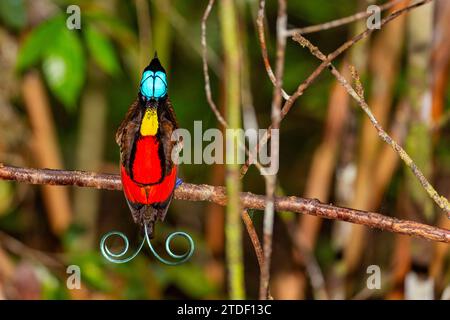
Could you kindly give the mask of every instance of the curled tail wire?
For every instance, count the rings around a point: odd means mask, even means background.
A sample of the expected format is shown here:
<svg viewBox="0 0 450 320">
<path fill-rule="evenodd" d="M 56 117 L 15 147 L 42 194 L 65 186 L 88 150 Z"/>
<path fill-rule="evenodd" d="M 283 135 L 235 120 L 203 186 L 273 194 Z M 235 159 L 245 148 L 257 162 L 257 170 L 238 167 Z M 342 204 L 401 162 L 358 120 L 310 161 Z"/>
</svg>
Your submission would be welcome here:
<svg viewBox="0 0 450 320">
<path fill-rule="evenodd" d="M 165 242 L 165 249 L 168 255 L 176 261 L 171 261 L 163 258 L 158 254 L 152 245 L 146 224 L 144 224 L 144 236 L 136 252 L 125 258 L 129 248 L 129 240 L 123 233 L 116 231 L 112 231 L 105 234 L 100 241 L 100 249 L 103 256 L 110 262 L 118 264 L 129 262 L 137 256 L 146 242 L 153 255 L 161 262 L 167 265 L 175 266 L 184 263 L 190 259 L 194 253 L 195 247 L 194 241 L 190 235 L 184 232 L 172 232 L 167 238 Z M 172 241 L 176 236 L 181 236 L 187 240 L 189 244 L 189 248 L 183 255 L 175 254 L 170 247 Z M 124 248 L 120 251 L 116 253 L 112 252 L 108 247 L 106 243 L 111 236 L 119 236 L 124 242 Z"/>
</svg>

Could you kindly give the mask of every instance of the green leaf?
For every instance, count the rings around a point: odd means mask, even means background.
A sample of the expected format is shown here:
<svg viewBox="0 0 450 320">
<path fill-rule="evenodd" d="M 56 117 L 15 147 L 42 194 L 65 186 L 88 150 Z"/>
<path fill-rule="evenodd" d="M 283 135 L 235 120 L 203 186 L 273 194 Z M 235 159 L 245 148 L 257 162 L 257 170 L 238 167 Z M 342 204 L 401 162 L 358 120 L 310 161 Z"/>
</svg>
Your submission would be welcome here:
<svg viewBox="0 0 450 320">
<path fill-rule="evenodd" d="M 138 40 L 130 27 L 117 17 L 110 15 L 100 11 L 92 11 L 84 13 L 85 20 L 83 21 L 93 22 L 106 34 L 120 45 L 125 48 L 133 47 L 138 45 Z"/>
<path fill-rule="evenodd" d="M 32 66 L 38 62 L 43 55 L 46 49 L 51 46 L 52 42 L 55 38 L 59 32 L 60 28 L 65 24 L 61 16 L 56 16 L 51 19 L 43 23 L 36 28 L 29 34 L 20 48 L 18 55 L 17 68 L 22 71 Z"/>
<path fill-rule="evenodd" d="M 77 35 L 77 31 L 67 29 L 65 22 L 64 16 L 58 15 L 48 21 L 42 24 L 30 33 L 20 50 L 17 65 L 18 69 L 22 71 L 34 65 L 42 60 L 43 64 L 43 72 L 47 83 L 51 91 L 64 105 L 71 112 L 75 107 L 77 99 L 84 82 L 85 74 L 85 57 L 81 42 Z"/>
<path fill-rule="evenodd" d="M 85 58 L 81 42 L 75 31 L 68 30 L 65 25 L 60 28 L 58 33 L 53 40 L 52 45 L 47 48 L 44 54 L 43 61 L 43 72 L 49 87 L 52 92 L 64 105 L 69 111 L 73 111 L 85 79 Z"/>
<path fill-rule="evenodd" d="M 114 47 L 108 38 L 91 25 L 88 25 L 85 30 L 84 34 L 86 42 L 87 47 L 91 55 L 96 63 L 103 71 L 112 76 L 117 75 L 120 69 L 118 59 Z"/>
<path fill-rule="evenodd" d="M 14 29 L 21 29 L 26 23 L 26 12 L 23 0 L 0 0 L 0 18 L 4 23 L 5 25 Z"/>
</svg>

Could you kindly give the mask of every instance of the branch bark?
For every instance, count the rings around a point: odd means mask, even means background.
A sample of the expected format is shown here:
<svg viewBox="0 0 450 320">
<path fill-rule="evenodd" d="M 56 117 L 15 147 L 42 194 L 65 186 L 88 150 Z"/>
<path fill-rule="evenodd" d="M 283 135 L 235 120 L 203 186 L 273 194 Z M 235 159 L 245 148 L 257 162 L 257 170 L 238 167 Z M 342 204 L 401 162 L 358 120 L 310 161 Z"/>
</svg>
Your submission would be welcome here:
<svg viewBox="0 0 450 320">
<path fill-rule="evenodd" d="M 360 20 L 364 19 L 373 14 L 369 11 L 365 10 L 352 15 L 338 19 L 319 24 L 309 26 L 300 28 L 291 29 L 287 30 L 286 35 L 288 37 L 292 36 L 297 33 L 301 34 L 305 34 L 323 31 L 338 27 L 344 25 Z M 396 5 L 401 2 L 406 0 L 394 0 L 378 6 L 380 11 L 386 10 Z"/>
<path fill-rule="evenodd" d="M 412 221 L 393 218 L 378 213 L 340 207 L 321 203 L 317 200 L 292 196 L 288 197 L 275 197 L 275 211 L 287 211 L 318 216 L 324 218 L 345 221 L 395 233 L 418 237 L 429 240 L 450 243 L 450 230 L 440 228 Z M 33 184 L 66 185 L 112 190 L 122 190 L 120 175 L 92 173 L 94 172 L 23 168 L 7 166 L 0 164 L 0 179 Z M 227 199 L 225 188 L 221 186 L 201 185 L 182 183 L 175 191 L 175 199 L 190 201 L 207 201 L 216 203 L 222 206 L 226 205 Z M 242 207 L 249 209 L 264 210 L 266 197 L 262 195 L 258 195 L 248 192 L 240 192 L 240 199 Z"/>
<path fill-rule="evenodd" d="M 277 35 L 276 64 L 275 77 L 275 85 L 272 102 L 271 111 L 271 128 L 278 131 L 280 127 L 281 117 L 282 91 L 286 44 L 286 38 L 284 34 L 286 30 L 287 22 L 287 5 L 286 0 L 278 0 Z M 275 192 L 277 180 L 277 173 L 264 176 L 266 185 L 266 202 L 263 225 L 264 247 L 264 263 L 260 277 L 260 290 L 259 295 L 260 299 L 264 300 L 268 298 L 270 275 L 270 270 L 272 251 L 273 228 L 274 220 L 274 208 Z M 271 167 L 279 168 L 279 136 L 271 140 Z"/>
<path fill-rule="evenodd" d="M 206 38 L 207 25 L 207 21 L 213 7 L 215 0 L 209 0 L 209 2 L 202 18 L 201 25 L 201 34 L 202 56 L 203 69 L 205 84 L 205 89 L 206 97 L 211 109 L 219 122 L 225 129 L 229 126 L 226 121 L 221 114 L 214 101 L 212 97 L 211 87 L 209 74 L 208 67 L 208 50 Z"/>
</svg>

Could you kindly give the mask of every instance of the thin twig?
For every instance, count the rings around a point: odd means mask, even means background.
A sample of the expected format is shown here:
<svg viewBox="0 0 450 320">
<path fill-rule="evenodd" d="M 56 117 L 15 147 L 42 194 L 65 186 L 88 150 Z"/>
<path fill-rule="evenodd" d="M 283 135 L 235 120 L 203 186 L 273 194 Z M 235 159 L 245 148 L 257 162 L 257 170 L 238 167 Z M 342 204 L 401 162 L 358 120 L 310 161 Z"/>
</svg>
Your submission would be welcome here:
<svg viewBox="0 0 450 320">
<path fill-rule="evenodd" d="M 265 0 L 259 0 L 259 6 L 258 13 L 256 22 L 259 42 L 261 47 L 261 51 L 266 71 L 270 79 L 274 86 L 276 86 L 276 78 L 274 73 L 271 67 L 268 55 L 266 42 L 265 37 L 264 22 Z M 283 98 L 287 100 L 290 96 L 282 89 Z"/>
<path fill-rule="evenodd" d="M 264 266 L 264 253 L 255 228 L 252 219 L 251 219 L 247 209 L 243 210 L 241 215 L 244 223 L 246 227 L 247 232 L 253 245 L 258 262 L 259 267 L 260 269 L 260 273 L 262 273 Z M 267 291 L 267 295 L 269 300 L 273 300 L 273 299 L 270 292 L 270 288 L 268 288 Z"/>
<path fill-rule="evenodd" d="M 292 196 L 288 197 L 275 197 L 275 210 L 292 212 L 312 215 L 324 218 L 344 221 L 401 234 L 413 236 L 429 240 L 450 243 L 450 230 L 440 228 L 412 221 L 397 219 L 377 213 L 354 209 L 345 208 L 321 203 L 317 200 Z M 45 169 L 38 169 L 13 167 L 0 164 L 0 179 L 32 184 L 65 185 L 112 190 L 122 190 L 120 176 L 112 174 L 101 174 L 92 172 Z M 227 202 L 227 198 L 225 188 L 221 186 L 200 185 L 183 183 L 175 191 L 175 199 L 190 201 L 206 201 L 225 206 Z M 264 210 L 265 206 L 265 196 L 246 192 L 240 192 L 240 199 L 242 206 L 249 209 Z"/>
<path fill-rule="evenodd" d="M 241 216 L 242 218 L 251 241 L 254 248 L 260 270 L 260 273 L 262 273 L 264 262 L 264 255 L 263 250 L 256 231 L 251 218 L 250 217 L 247 210 L 243 210 Z"/>
<path fill-rule="evenodd" d="M 205 84 L 205 91 L 208 103 L 211 109 L 219 122 L 224 128 L 228 128 L 228 124 L 221 114 L 216 105 L 212 97 L 211 87 L 209 74 L 208 67 L 208 56 L 206 35 L 207 25 L 207 21 L 213 6 L 216 0 L 209 0 L 208 6 L 206 8 L 202 18 L 201 26 L 202 32 L 201 36 L 202 54 L 203 69 Z M 238 141 L 238 147 L 245 152 L 246 156 L 251 155 L 248 149 L 242 141 Z M 255 161 L 255 165 L 261 173 L 265 168 L 257 161 Z"/>
<path fill-rule="evenodd" d="M 254 130 L 258 131 L 259 127 L 252 95 L 250 74 L 251 74 L 250 62 L 248 48 L 248 38 L 246 33 L 242 32 L 240 35 L 241 45 L 240 55 L 241 55 L 242 66 L 241 71 L 241 100 L 242 106 L 243 124 L 244 130 Z M 242 29 L 246 24 L 245 18 L 246 14 L 245 10 L 246 6 L 240 6 L 242 13 L 240 14 L 241 18 L 240 25 Z M 257 141 L 250 140 L 250 142 L 255 142 Z M 247 152 L 249 150 L 246 148 Z"/>
<path fill-rule="evenodd" d="M 226 121 L 221 114 L 212 98 L 211 88 L 208 67 L 208 62 L 207 58 L 208 56 L 206 36 L 206 32 L 207 28 L 206 24 L 211 11 L 214 4 L 215 0 L 210 0 L 206 8 L 203 16 L 201 22 L 201 31 L 202 31 L 201 35 L 202 55 L 203 69 L 205 84 L 205 90 L 208 103 L 213 112 L 218 120 L 225 129 L 229 126 Z"/>
<path fill-rule="evenodd" d="M 309 26 L 301 28 L 290 29 L 286 31 L 286 37 L 291 37 L 296 33 L 305 34 L 317 32 L 327 30 L 334 28 L 357 21 L 368 17 L 374 13 L 365 10 L 352 15 L 323 23 Z M 406 0 L 394 0 L 386 3 L 382 5 L 378 5 L 380 11 L 386 10 L 396 5 L 401 2 L 408 1 Z"/>
<path fill-rule="evenodd" d="M 373 125 L 377 131 L 380 138 L 392 147 L 392 148 L 410 169 L 414 175 L 428 194 L 435 202 L 448 216 L 450 219 L 450 204 L 446 198 L 438 193 L 427 179 L 408 154 L 399 144 L 388 135 L 379 123 L 371 111 L 370 108 L 366 102 L 363 95 L 359 95 L 364 92 L 359 90 L 355 90 L 335 68 L 332 68 L 332 72 L 338 80 L 347 90 L 350 95 L 356 100 L 363 110 L 368 116 Z M 352 77 L 355 81 L 357 88 L 361 82 L 358 74 L 355 68 L 351 66 Z"/>
<path fill-rule="evenodd" d="M 277 35 L 276 64 L 275 85 L 271 109 L 271 118 L 272 122 L 271 127 L 275 130 L 279 130 L 281 119 L 282 89 L 285 57 L 286 39 L 284 35 L 287 25 L 287 15 L 286 11 L 287 7 L 286 0 L 278 0 Z M 276 174 L 264 176 L 266 183 L 266 203 L 263 226 L 264 246 L 264 255 L 265 263 L 260 278 L 260 290 L 259 295 L 260 299 L 267 299 L 270 279 L 270 269 L 272 250 L 273 229 L 274 217 L 274 203 L 277 177 Z M 271 154 L 271 166 L 275 168 L 279 167 L 279 135 L 276 139 L 272 139 Z"/>
<path fill-rule="evenodd" d="M 332 74 L 336 77 L 339 82 L 358 103 L 369 118 L 381 139 L 391 146 L 391 147 L 411 170 L 430 197 L 450 218 L 450 204 L 447 199 L 439 194 L 429 182 L 405 150 L 394 140 L 387 133 L 378 122 L 364 98 L 364 93 L 359 76 L 355 68 L 351 67 L 352 76 L 355 82 L 356 91 L 333 65 L 329 62 L 329 67 Z M 326 56 L 316 47 L 300 34 L 296 34 L 293 39 L 305 47 L 306 46 L 314 56 L 323 61 L 327 61 Z"/>
<path fill-rule="evenodd" d="M 326 61 L 323 61 L 308 77 L 304 82 L 300 84 L 294 94 L 291 95 L 285 102 L 281 111 L 281 116 L 283 120 L 295 102 L 329 64 L 341 54 L 359 41 L 364 39 L 376 29 L 371 29 L 367 28 L 366 30 L 347 41 L 334 51 L 328 55 Z M 250 151 L 249 155 L 245 163 L 241 168 L 241 173 L 240 171 L 241 179 L 246 173 L 250 165 L 253 161 L 255 156 L 262 146 L 264 146 L 270 138 L 270 125 L 268 129 L 260 140 L 257 147 Z M 422 0 L 392 13 L 380 21 L 380 27 L 390 22 L 402 14 L 420 6 L 422 6 L 434 0 Z"/>
</svg>

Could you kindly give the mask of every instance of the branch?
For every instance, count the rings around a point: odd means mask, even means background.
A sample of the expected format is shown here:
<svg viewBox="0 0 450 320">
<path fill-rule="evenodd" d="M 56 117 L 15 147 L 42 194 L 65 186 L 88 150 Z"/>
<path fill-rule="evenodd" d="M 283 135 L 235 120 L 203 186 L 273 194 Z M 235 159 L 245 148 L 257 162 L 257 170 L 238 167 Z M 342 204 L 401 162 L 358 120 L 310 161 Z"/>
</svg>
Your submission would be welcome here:
<svg viewBox="0 0 450 320">
<path fill-rule="evenodd" d="M 265 4 L 265 0 L 260 0 L 259 5 L 258 14 L 256 22 L 258 34 L 259 44 L 260 42 L 262 56 L 266 71 L 270 79 L 274 86 L 276 86 L 277 81 L 274 73 L 271 67 L 268 55 L 267 47 L 265 38 L 264 19 Z M 284 99 L 289 99 L 291 95 L 287 94 L 282 88 L 282 94 Z"/>
<path fill-rule="evenodd" d="M 397 219 L 377 213 L 353 209 L 338 207 L 321 203 L 317 200 L 291 196 L 289 197 L 275 197 L 275 210 L 280 211 L 287 211 L 354 223 L 395 233 L 413 236 L 429 240 L 450 243 L 450 230 L 440 228 L 412 221 Z M 94 172 L 22 168 L 7 166 L 0 164 L 0 179 L 33 184 L 66 185 L 112 190 L 122 190 L 120 175 L 92 173 Z M 202 185 L 183 183 L 175 191 L 175 199 L 190 201 L 210 201 L 225 207 L 227 199 L 225 188 L 220 186 Z M 240 192 L 240 199 L 242 206 L 248 209 L 265 210 L 265 196 L 246 192 Z"/>
<path fill-rule="evenodd" d="M 253 246 L 258 261 L 259 269 L 260 267 L 260 272 L 261 274 L 263 269 L 264 263 L 264 255 L 263 250 L 256 231 L 252 220 L 249 215 L 247 210 L 243 210 L 241 214 L 242 219 L 246 227 L 249 236 Z"/>
<path fill-rule="evenodd" d="M 285 34 L 287 23 L 287 7 L 286 0 L 278 0 L 277 35 L 276 62 L 275 79 L 275 84 L 271 108 L 271 127 L 277 131 L 280 127 L 281 118 L 282 90 L 285 57 L 286 39 Z M 264 176 L 266 185 L 266 202 L 263 225 L 264 249 L 264 259 L 265 263 L 260 276 L 260 286 L 259 297 L 264 300 L 268 298 L 270 277 L 270 270 L 272 251 L 274 212 L 275 193 L 277 178 L 276 174 Z M 279 137 L 271 140 L 271 148 L 272 152 L 271 157 L 271 165 L 278 169 L 279 157 Z"/>
<path fill-rule="evenodd" d="M 364 98 L 364 91 L 358 74 L 355 68 L 351 68 L 352 77 L 355 79 L 356 91 L 330 62 L 329 68 L 338 81 L 357 102 L 369 118 L 374 127 L 377 131 L 380 138 L 393 148 L 393 149 L 410 169 L 430 197 L 448 216 L 450 219 L 450 204 L 447 199 L 439 194 L 434 188 L 404 149 L 394 140 L 387 133 L 378 122 Z M 327 61 L 326 56 L 316 47 L 300 34 L 296 34 L 293 38 L 294 40 L 304 47 L 306 46 L 314 56 L 323 61 Z"/>
<path fill-rule="evenodd" d="M 208 103 L 211 109 L 215 115 L 217 119 L 224 128 L 228 128 L 228 124 L 221 114 L 213 100 L 211 90 L 210 80 L 208 68 L 208 56 L 206 34 L 207 27 L 206 23 L 213 7 L 215 0 L 210 0 L 206 8 L 201 21 L 201 35 L 202 57 L 203 69 L 205 84 L 205 90 Z"/>
<path fill-rule="evenodd" d="M 355 21 L 361 20 L 366 18 L 373 14 L 373 13 L 366 10 L 354 14 L 346 17 L 323 23 L 305 27 L 301 28 L 290 29 L 286 31 L 285 37 L 290 37 L 297 33 L 304 34 L 312 33 L 327 30 L 347 24 L 351 23 Z M 401 2 L 405 1 L 407 0 L 394 0 L 378 6 L 381 12 L 382 11 L 386 10 L 396 5 Z"/>
<path fill-rule="evenodd" d="M 208 4 L 206 8 L 202 17 L 201 24 L 201 36 L 202 56 L 203 72 L 205 84 L 205 91 L 208 103 L 211 109 L 219 122 L 223 127 L 225 129 L 229 127 L 227 122 L 222 115 L 212 97 L 212 93 L 209 73 L 208 62 L 208 50 L 206 33 L 207 29 L 207 21 L 210 15 L 215 2 L 215 0 L 209 0 Z M 245 144 L 238 140 L 238 145 L 240 149 L 244 150 L 245 154 L 249 157 L 249 151 L 245 145 Z M 261 171 L 264 169 L 258 161 L 255 161 L 255 166 Z"/>
<path fill-rule="evenodd" d="M 341 54 L 358 42 L 364 39 L 372 33 L 376 29 L 371 29 L 367 28 L 366 30 L 347 41 L 327 56 L 326 62 L 324 61 L 309 75 L 307 79 L 300 84 L 297 89 L 285 102 L 281 111 L 281 118 L 284 119 L 284 118 L 290 110 L 295 102 L 314 81 L 329 64 Z M 270 138 L 270 131 L 271 127 L 269 125 L 269 128 L 260 140 L 257 147 L 252 150 L 251 151 L 245 163 L 241 168 L 241 178 L 245 175 L 259 150 Z M 422 0 L 403 8 L 392 13 L 380 22 L 380 27 L 381 27 L 403 14 L 413 9 L 426 4 L 434 0 Z M 271 77 L 272 80 L 273 72 L 268 59 L 264 60 L 270 79 Z M 264 58 L 265 42 L 264 38 L 262 38 L 264 42 L 264 48 L 262 42 L 261 44 Z M 259 37 L 260 42 L 261 42 L 261 34 Z"/>
</svg>

